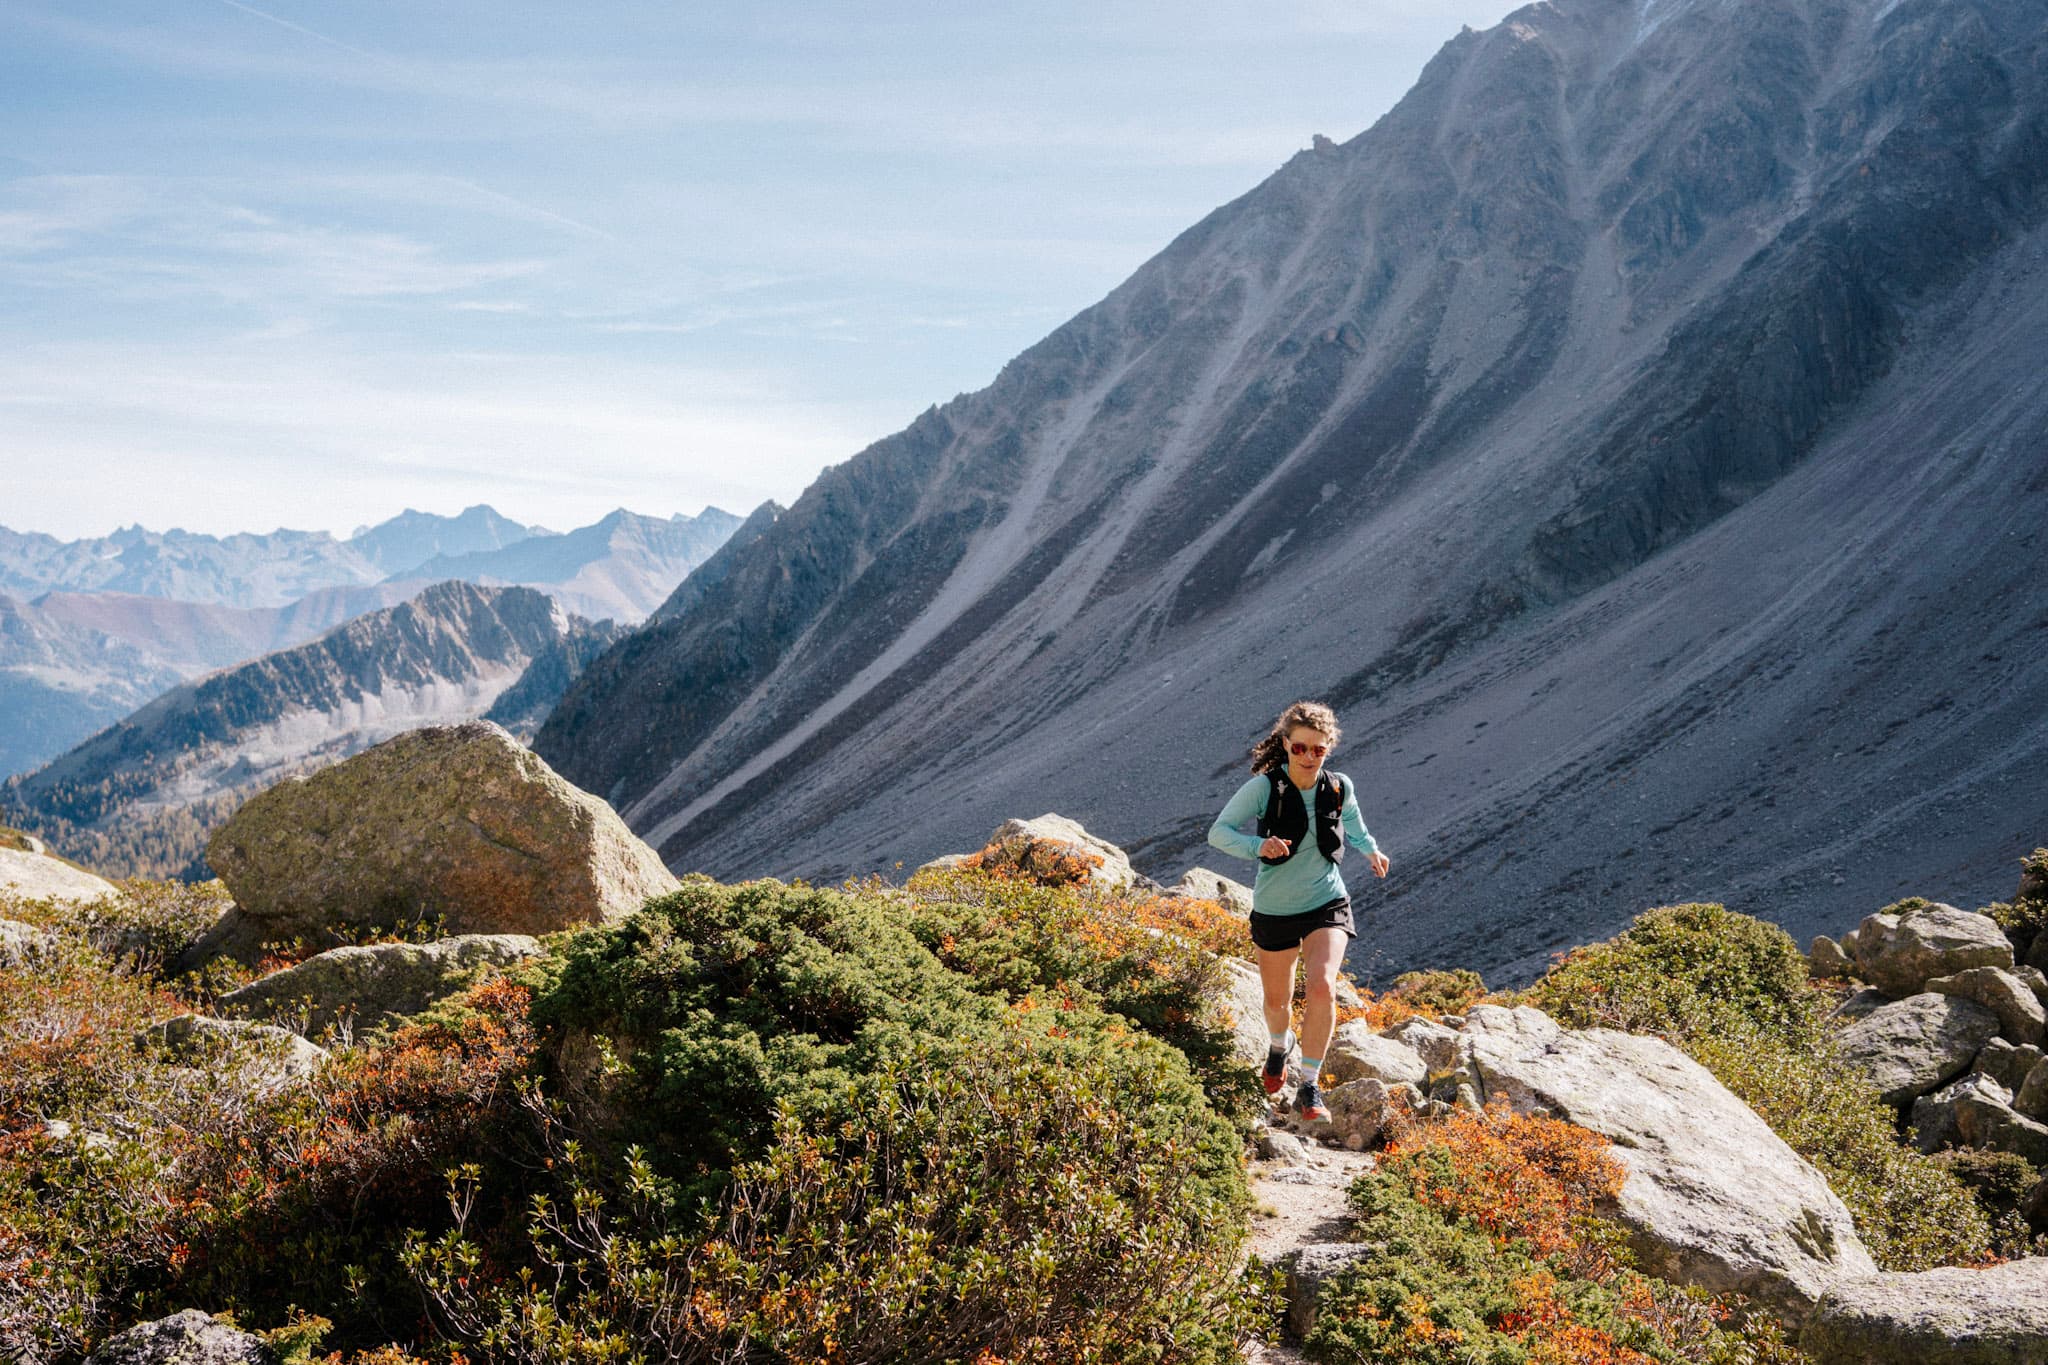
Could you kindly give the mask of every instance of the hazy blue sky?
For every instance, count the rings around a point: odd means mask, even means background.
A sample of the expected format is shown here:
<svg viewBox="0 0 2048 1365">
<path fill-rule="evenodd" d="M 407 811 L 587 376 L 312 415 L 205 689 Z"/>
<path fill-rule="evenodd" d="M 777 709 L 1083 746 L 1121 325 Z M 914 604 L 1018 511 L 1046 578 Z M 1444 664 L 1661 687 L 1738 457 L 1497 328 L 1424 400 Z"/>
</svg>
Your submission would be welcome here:
<svg viewBox="0 0 2048 1365">
<path fill-rule="evenodd" d="M 208 531 L 354 527 L 411 506 L 447 513 L 481 500 L 516 518 L 566 529 L 622 504 L 653 514 L 792 499 L 819 470 L 994 374 L 1002 362 L 1102 295 L 1203 213 L 1252 187 L 1319 131 L 1343 141 L 1384 113 L 1461 23 L 1488 27 L 1516 6 L 1503 0 L 1263 0 L 1259 3 L 515 3 L 264 0 L 7 0 L 0 26 L 0 525 L 75 537 L 130 523 Z"/>
</svg>

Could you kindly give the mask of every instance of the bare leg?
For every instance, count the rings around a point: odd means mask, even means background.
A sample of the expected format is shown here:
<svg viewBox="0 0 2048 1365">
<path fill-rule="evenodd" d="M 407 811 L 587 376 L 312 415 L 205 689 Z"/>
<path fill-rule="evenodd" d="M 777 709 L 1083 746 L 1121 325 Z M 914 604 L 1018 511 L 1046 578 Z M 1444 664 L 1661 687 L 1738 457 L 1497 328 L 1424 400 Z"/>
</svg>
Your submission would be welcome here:
<svg viewBox="0 0 2048 1365">
<path fill-rule="evenodd" d="M 1303 1057 L 1320 1059 L 1324 1056 L 1334 1031 L 1335 1019 L 1334 987 L 1348 937 L 1342 929 L 1328 927 L 1311 932 L 1301 947 L 1304 965 L 1304 1021 L 1300 1039 Z M 1270 1013 L 1271 989 L 1268 983 L 1266 995 Z"/>
<path fill-rule="evenodd" d="M 1286 1031 L 1291 1021 L 1294 969 L 1299 949 L 1276 951 L 1258 949 L 1257 954 L 1262 986 L 1264 1014 L 1269 1033 L 1280 1034 Z"/>
</svg>

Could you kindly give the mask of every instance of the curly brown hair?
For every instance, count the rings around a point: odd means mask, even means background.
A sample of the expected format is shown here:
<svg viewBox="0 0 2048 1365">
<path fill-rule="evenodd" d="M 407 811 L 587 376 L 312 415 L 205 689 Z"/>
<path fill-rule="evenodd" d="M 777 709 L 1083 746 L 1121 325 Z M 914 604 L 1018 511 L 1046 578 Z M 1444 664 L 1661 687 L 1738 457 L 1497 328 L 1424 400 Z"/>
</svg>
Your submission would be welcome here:
<svg viewBox="0 0 2048 1365">
<path fill-rule="evenodd" d="M 1255 744 L 1251 758 L 1251 771 L 1256 774 L 1271 772 L 1285 765 L 1287 758 L 1287 736 L 1297 727 L 1311 728 L 1327 736 L 1332 747 L 1342 737 L 1334 710 L 1327 704 L 1315 701 L 1298 701 L 1285 709 L 1268 734 Z"/>
</svg>

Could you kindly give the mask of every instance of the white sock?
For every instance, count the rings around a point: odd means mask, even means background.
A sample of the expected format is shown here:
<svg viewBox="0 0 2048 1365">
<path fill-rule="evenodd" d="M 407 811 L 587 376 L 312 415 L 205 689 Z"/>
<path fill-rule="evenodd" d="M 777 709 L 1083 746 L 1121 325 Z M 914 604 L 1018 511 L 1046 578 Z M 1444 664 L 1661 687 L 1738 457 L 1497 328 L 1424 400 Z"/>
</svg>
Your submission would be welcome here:
<svg viewBox="0 0 2048 1365">
<path fill-rule="evenodd" d="M 1270 1050 L 1275 1053 L 1286 1053 L 1292 1050 L 1295 1042 L 1295 1038 L 1291 1028 L 1277 1034 L 1269 1032 Z"/>
<path fill-rule="evenodd" d="M 1302 1083 L 1306 1085 L 1313 1085 L 1317 1084 L 1322 1059 L 1310 1059 L 1304 1056 L 1299 1060 L 1298 1067 Z"/>
</svg>

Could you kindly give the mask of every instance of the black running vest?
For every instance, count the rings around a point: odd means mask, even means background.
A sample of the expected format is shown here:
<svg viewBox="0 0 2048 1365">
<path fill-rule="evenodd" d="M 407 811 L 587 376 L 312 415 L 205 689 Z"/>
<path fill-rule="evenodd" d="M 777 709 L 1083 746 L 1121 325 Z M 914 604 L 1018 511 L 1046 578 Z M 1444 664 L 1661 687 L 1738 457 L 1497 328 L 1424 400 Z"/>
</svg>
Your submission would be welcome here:
<svg viewBox="0 0 2048 1365">
<path fill-rule="evenodd" d="M 1266 774 L 1271 785 L 1264 815 L 1258 820 L 1257 833 L 1262 838 L 1277 836 L 1290 842 L 1289 854 L 1280 858 L 1261 857 L 1259 861 L 1270 866 L 1283 863 L 1303 849 L 1310 819 L 1301 792 L 1287 776 L 1285 765 Z M 1341 863 L 1345 852 L 1342 814 L 1345 798 L 1343 787 L 1326 770 L 1319 775 L 1315 792 L 1315 838 L 1318 849 L 1332 864 Z"/>
</svg>

